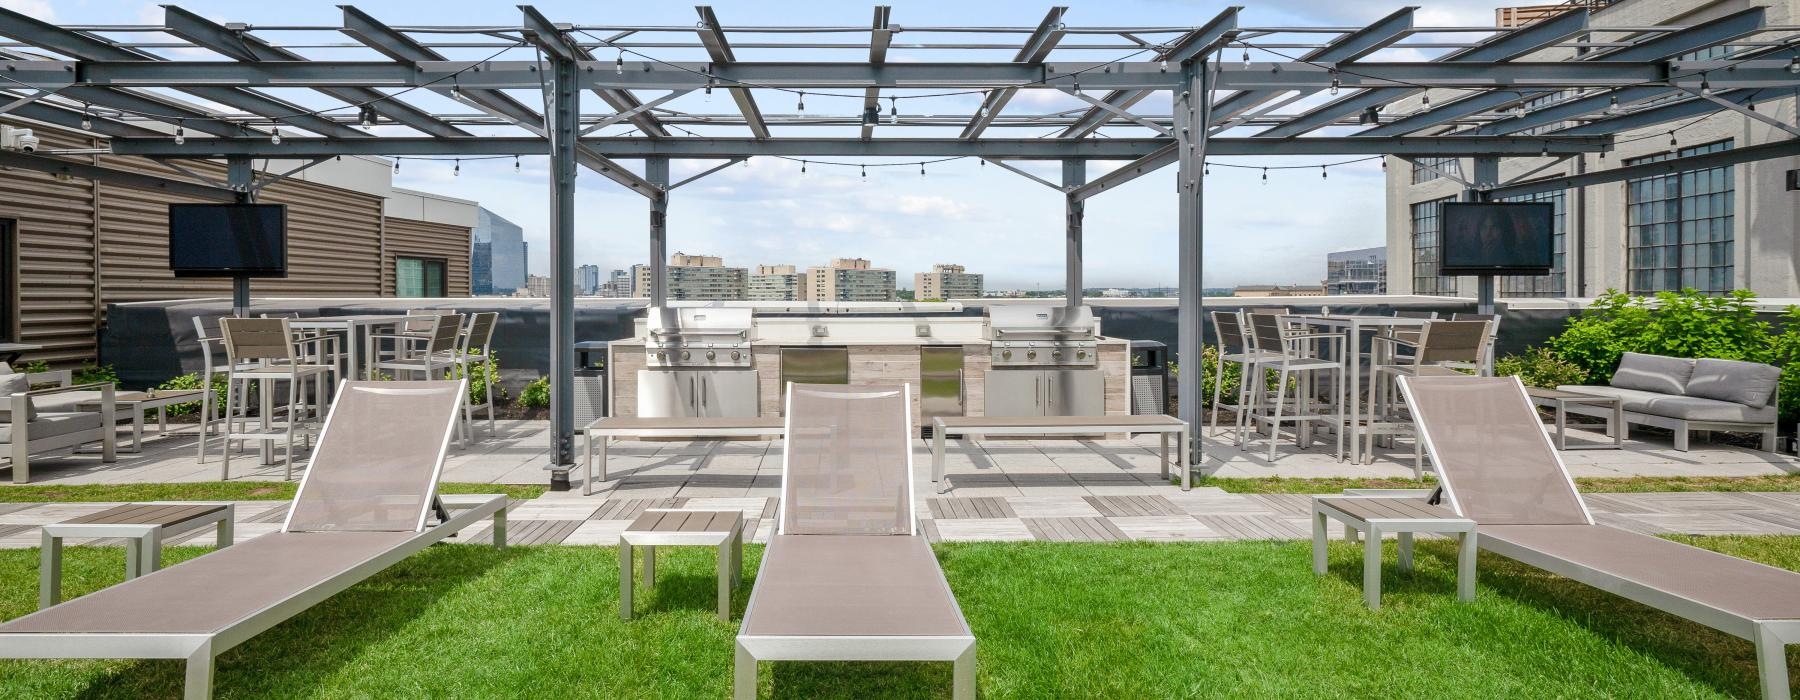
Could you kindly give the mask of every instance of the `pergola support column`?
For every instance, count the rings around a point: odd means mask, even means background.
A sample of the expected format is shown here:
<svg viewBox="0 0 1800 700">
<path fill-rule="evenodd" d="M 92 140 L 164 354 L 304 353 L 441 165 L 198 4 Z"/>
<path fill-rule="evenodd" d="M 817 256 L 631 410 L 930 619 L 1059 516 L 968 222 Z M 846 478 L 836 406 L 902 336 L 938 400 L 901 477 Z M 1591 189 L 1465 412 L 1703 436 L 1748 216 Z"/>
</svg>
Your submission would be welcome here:
<svg viewBox="0 0 1800 700">
<path fill-rule="evenodd" d="M 231 157 L 227 161 L 227 183 L 235 193 L 237 203 L 247 203 L 253 201 L 254 195 L 252 188 L 255 173 L 250 157 Z M 249 317 L 251 302 L 250 277 L 237 275 L 233 280 L 233 315 L 242 318 Z"/>
<path fill-rule="evenodd" d="M 575 318 L 574 200 L 577 171 L 576 152 L 579 127 L 580 88 L 576 61 L 553 59 L 553 79 L 550 109 L 544 121 L 550 149 L 550 214 L 551 302 L 550 315 L 551 451 L 549 468 L 552 472 L 550 487 L 554 490 L 568 490 L 569 472 L 574 466 L 573 439 L 575 430 L 573 386 Z"/>
<path fill-rule="evenodd" d="M 667 302 L 667 268 L 668 260 L 666 240 L 666 220 L 670 174 L 670 163 L 668 157 L 650 157 L 645 159 L 645 178 L 660 190 L 650 198 L 649 251 L 651 273 L 650 302 L 651 307 L 661 307 Z"/>
<path fill-rule="evenodd" d="M 1182 84 L 1174 91 L 1173 110 L 1178 157 L 1178 332 L 1177 341 L 1179 417 L 1189 424 L 1189 468 L 1198 468 L 1203 462 L 1201 443 L 1203 341 L 1202 270 L 1203 229 L 1203 167 L 1207 141 L 1209 93 L 1207 63 L 1203 58 L 1182 63 Z"/>
<path fill-rule="evenodd" d="M 1083 304 L 1083 222 L 1085 211 L 1085 200 L 1075 197 L 1072 190 L 1086 183 L 1086 161 L 1073 159 L 1062 161 L 1062 184 L 1065 195 L 1066 244 L 1065 261 L 1065 291 L 1066 307 L 1074 308 Z"/>
<path fill-rule="evenodd" d="M 1478 156 L 1473 159 L 1472 180 L 1473 187 L 1464 190 L 1462 198 L 1464 202 L 1475 202 L 1490 201 L 1491 189 L 1499 184 L 1499 158 L 1494 156 Z M 1477 290 L 1478 314 L 1495 314 L 1495 277 L 1491 274 L 1484 274 L 1477 277 Z"/>
</svg>

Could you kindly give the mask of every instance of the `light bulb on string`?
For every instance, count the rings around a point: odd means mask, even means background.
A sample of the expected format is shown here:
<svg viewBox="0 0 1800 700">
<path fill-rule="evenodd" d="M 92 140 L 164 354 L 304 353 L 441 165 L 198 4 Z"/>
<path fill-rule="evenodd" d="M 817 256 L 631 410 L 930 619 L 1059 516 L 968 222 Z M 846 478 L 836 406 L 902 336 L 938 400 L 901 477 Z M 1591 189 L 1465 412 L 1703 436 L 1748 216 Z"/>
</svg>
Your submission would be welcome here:
<svg viewBox="0 0 1800 700">
<path fill-rule="evenodd" d="M 803 113 L 805 109 L 804 100 L 804 92 L 802 91 L 798 93 L 797 107 L 797 111 Z"/>
<path fill-rule="evenodd" d="M 1421 94 L 1421 103 L 1422 107 L 1426 108 L 1430 108 L 1430 102 L 1429 93 Z"/>
<path fill-rule="evenodd" d="M 397 175 L 400 171 L 400 164 L 401 158 L 397 157 L 394 160 L 393 168 L 393 172 Z"/>
<path fill-rule="evenodd" d="M 1250 68 L 1252 62 L 1248 48 L 1245 47 L 1242 54 L 1242 61 L 1243 67 L 1247 69 Z"/>
<path fill-rule="evenodd" d="M 460 159 L 456 159 L 453 169 L 453 177 L 460 177 Z"/>
<path fill-rule="evenodd" d="M 1328 174 L 1326 166 L 1321 165 L 1321 179 L 1328 179 Z"/>
<path fill-rule="evenodd" d="M 1210 175 L 1210 162 L 1203 162 L 1203 175 Z"/>
<path fill-rule="evenodd" d="M 270 140 L 271 144 L 279 145 L 281 143 L 282 139 L 279 125 L 276 125 L 272 128 Z"/>
<path fill-rule="evenodd" d="M 1331 81 L 1328 90 L 1328 94 L 1332 96 L 1338 95 L 1340 88 L 1340 82 L 1337 71 L 1333 70 L 1331 73 Z"/>
<path fill-rule="evenodd" d="M 866 169 L 866 165 L 861 166 L 861 175 L 862 179 L 866 181 L 867 170 Z"/>
<path fill-rule="evenodd" d="M 897 98 L 890 97 L 890 124 L 898 124 Z"/>
<path fill-rule="evenodd" d="M 925 163 L 921 162 L 920 165 L 920 174 L 923 178 L 926 174 L 925 167 Z"/>
<path fill-rule="evenodd" d="M 89 111 L 90 107 L 88 104 L 84 103 L 82 112 L 80 125 L 82 130 L 92 130 L 92 123 Z"/>
<path fill-rule="evenodd" d="M 1669 143 L 1670 147 L 1673 148 L 1678 146 L 1678 143 L 1675 132 L 1672 129 L 1669 133 L 1670 138 Z"/>
<path fill-rule="evenodd" d="M 453 74 L 453 84 L 450 89 L 449 96 L 452 100 L 461 101 L 462 95 L 460 91 L 459 81 Z"/>
<path fill-rule="evenodd" d="M 515 173 L 521 172 L 521 166 L 519 156 L 515 155 L 515 164 L 514 162 L 515 169 Z"/>
<path fill-rule="evenodd" d="M 1605 111 L 1606 114 L 1616 114 L 1620 111 L 1620 107 L 1618 99 L 1616 95 L 1609 97 L 1609 104 Z"/>
<path fill-rule="evenodd" d="M 623 50 L 620 49 L 615 61 L 615 72 L 622 75 L 624 66 L 623 61 Z"/>
<path fill-rule="evenodd" d="M 1266 185 L 1268 181 L 1268 168 L 1264 167 L 1262 170 L 1262 177 L 1261 175 L 1262 184 Z"/>
<path fill-rule="evenodd" d="M 1787 69 L 1791 74 L 1800 74 L 1800 56 L 1796 56 L 1791 59 Z"/>
<path fill-rule="evenodd" d="M 801 160 L 801 167 L 800 172 L 804 175 L 807 171 L 807 161 Z"/>
<path fill-rule="evenodd" d="M 1703 72 L 1700 89 L 1700 94 L 1703 96 L 1711 96 L 1713 92 L 1709 82 L 1705 74 Z"/>
<path fill-rule="evenodd" d="M 183 124 L 178 122 L 173 138 L 173 142 L 178 145 L 185 143 L 185 136 Z"/>
</svg>

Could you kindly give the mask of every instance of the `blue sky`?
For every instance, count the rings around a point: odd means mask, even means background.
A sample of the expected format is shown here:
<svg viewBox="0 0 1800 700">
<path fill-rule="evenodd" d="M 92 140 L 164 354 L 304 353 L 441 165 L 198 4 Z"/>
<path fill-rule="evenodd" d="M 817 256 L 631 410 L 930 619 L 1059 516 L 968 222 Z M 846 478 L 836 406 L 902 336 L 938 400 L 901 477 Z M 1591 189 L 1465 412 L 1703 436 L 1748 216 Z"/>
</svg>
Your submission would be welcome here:
<svg viewBox="0 0 1800 700">
<path fill-rule="evenodd" d="M 972 159 L 931 165 L 923 178 L 916 167 L 871 168 L 865 181 L 854 168 L 811 165 L 803 176 L 796 162 L 759 157 L 675 191 L 670 201 L 669 250 L 722 255 L 730 265 L 821 264 L 831 257 L 864 257 L 898 271 L 905 287 L 913 274 L 937 262 L 959 263 L 987 275 L 989 288 L 1060 288 L 1063 264 L 1061 195 L 1039 184 Z M 1316 170 L 1272 171 L 1266 185 L 1256 170 L 1215 167 L 1207 181 L 1205 285 L 1319 282 L 1327 251 L 1383 244 L 1383 182 L 1377 163 L 1335 167 L 1327 180 Z M 1161 286 L 1175 282 L 1174 167 L 1170 167 L 1088 201 L 1086 282 L 1090 286 Z M 516 174 L 511 160 L 465 161 L 456 177 L 449 162 L 404 161 L 395 185 L 472 199 L 522 225 L 531 244 L 533 273 L 547 270 L 547 194 L 543 158 L 525 158 Z M 648 214 L 643 199 L 590 172 L 582 174 L 577 195 L 578 263 L 617 269 L 646 259 Z M 1065 22 L 1080 26 L 1182 26 L 1203 23 L 1228 3 L 1169 0 L 1118 0 L 1071 3 Z M 1027 26 L 1042 18 L 1050 3 L 890 1 L 894 25 Z M 1278 0 L 1242 1 L 1245 25 L 1360 25 L 1391 12 L 1405 2 Z M 712 3 L 725 24 L 867 26 L 872 5 L 829 2 L 720 2 Z M 445 0 L 434 3 L 362 1 L 357 6 L 391 25 L 517 24 L 516 4 Z M 161 6 L 142 0 L 0 0 L 0 5 L 65 25 L 160 23 Z M 537 2 L 555 22 L 691 26 L 697 18 L 691 5 L 673 3 Z M 249 3 L 194 0 L 180 6 L 215 20 L 267 25 L 337 25 L 342 17 L 332 2 Z M 1415 23 L 1426 26 L 1489 25 L 1493 1 L 1448 0 L 1423 4 Z M 978 97 L 902 101 L 902 114 L 969 113 Z M 1010 60 L 1010 53 L 894 50 L 889 60 Z M 1074 98 L 1046 91 L 1022 91 L 1014 110 L 1052 111 L 1080 105 Z M 687 112 L 725 114 L 735 109 L 722 92 L 708 100 L 692 93 L 667 104 Z M 855 114 L 861 101 L 809 95 L 807 114 Z M 1311 164 L 1348 158 L 1221 158 L 1230 163 L 1265 165 Z M 757 94 L 764 113 L 793 113 L 793 95 Z M 311 58 L 347 60 L 370 57 L 357 49 L 300 49 Z M 446 99 L 414 93 L 407 99 L 432 111 L 469 111 Z M 276 91 L 281 97 L 315 108 L 329 104 L 308 91 Z M 261 32 L 275 41 L 344 41 L 316 34 Z M 663 60 L 705 60 L 698 52 L 661 48 L 651 54 Z M 1153 95 L 1136 109 L 1147 114 L 1167 114 L 1167 95 Z M 739 48 L 739 60 L 789 60 L 797 57 Z M 1051 180 L 1059 177 L 1056 163 L 1024 166 Z M 714 163 L 676 163 L 676 180 Z M 446 50 L 453 59 L 476 59 L 492 52 Z M 1001 135 L 1033 138 L 1044 130 L 1008 129 Z M 1142 128 L 1114 130 L 1116 135 L 1151 135 Z M 1094 162 L 1090 176 L 1118 165 Z M 846 136 L 856 132 L 821 130 L 816 136 Z M 975 34 L 973 41 L 1018 41 Z M 535 105 L 538 96 L 521 91 L 520 100 Z M 1086 60 L 1117 58 L 1083 51 Z M 204 53 L 170 58 L 215 58 Z M 938 135 L 912 128 L 909 135 Z"/>
</svg>

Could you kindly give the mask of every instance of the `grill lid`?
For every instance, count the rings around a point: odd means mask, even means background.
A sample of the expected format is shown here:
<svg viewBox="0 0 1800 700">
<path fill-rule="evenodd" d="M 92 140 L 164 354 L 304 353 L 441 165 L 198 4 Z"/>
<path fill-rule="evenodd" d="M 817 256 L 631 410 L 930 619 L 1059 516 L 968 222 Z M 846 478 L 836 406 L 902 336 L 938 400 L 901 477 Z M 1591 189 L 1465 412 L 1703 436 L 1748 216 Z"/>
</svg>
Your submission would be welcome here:
<svg viewBox="0 0 1800 700">
<path fill-rule="evenodd" d="M 988 308 L 988 327 L 989 339 L 997 342 L 1020 341 L 1092 341 L 1095 337 L 1095 317 L 1091 308 L 1085 305 L 1071 308 L 1064 306 L 997 305 Z"/>
</svg>

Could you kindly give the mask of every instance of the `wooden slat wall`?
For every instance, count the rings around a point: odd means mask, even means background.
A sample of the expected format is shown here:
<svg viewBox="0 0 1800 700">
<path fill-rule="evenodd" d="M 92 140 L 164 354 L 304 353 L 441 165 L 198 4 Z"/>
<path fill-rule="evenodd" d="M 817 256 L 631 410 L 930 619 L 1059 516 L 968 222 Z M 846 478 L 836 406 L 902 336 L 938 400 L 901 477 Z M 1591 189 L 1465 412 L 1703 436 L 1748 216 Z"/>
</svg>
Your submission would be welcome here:
<svg viewBox="0 0 1800 700">
<path fill-rule="evenodd" d="M 471 282 L 470 261 L 470 228 L 437 223 L 388 217 L 385 221 L 385 250 L 381 273 L 381 296 L 393 296 L 396 292 L 396 258 L 401 256 L 446 260 L 446 294 L 452 297 L 465 297 L 470 295 Z"/>
<path fill-rule="evenodd" d="M 318 296 L 380 296 L 379 269 L 381 198 L 302 181 L 285 181 L 261 190 L 258 202 L 288 204 L 289 275 L 285 278 L 256 279 L 251 283 L 254 295 Z M 167 204 L 179 200 L 165 193 L 102 184 L 102 303 L 112 303 L 230 295 L 231 284 L 229 279 L 175 278 L 168 268 Z"/>
<path fill-rule="evenodd" d="M 96 326 L 95 231 L 96 193 L 93 182 L 79 179 L 60 181 L 50 175 L 18 170 L 0 171 L 0 218 L 16 219 L 19 245 L 19 273 L 18 328 L 5 330 L 18 341 L 44 345 L 44 350 L 25 356 L 22 361 L 44 360 L 68 365 L 93 357 Z M 92 147 L 96 144 L 83 138 L 34 128 L 43 149 Z"/>
</svg>

